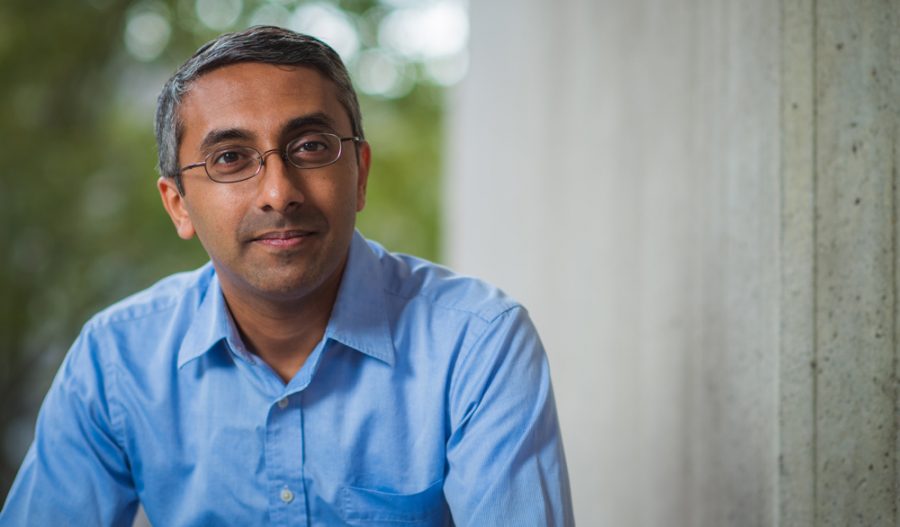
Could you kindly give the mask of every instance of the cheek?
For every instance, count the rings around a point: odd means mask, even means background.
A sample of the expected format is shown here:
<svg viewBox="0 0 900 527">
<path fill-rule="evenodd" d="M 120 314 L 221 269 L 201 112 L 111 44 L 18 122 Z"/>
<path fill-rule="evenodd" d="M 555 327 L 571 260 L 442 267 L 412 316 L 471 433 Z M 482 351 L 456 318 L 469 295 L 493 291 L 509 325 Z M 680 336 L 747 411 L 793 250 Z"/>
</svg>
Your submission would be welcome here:
<svg viewBox="0 0 900 527">
<path fill-rule="evenodd" d="M 356 188 L 347 188 L 345 194 L 343 194 L 340 205 L 343 216 L 347 218 L 349 221 L 354 222 L 357 213 L 361 210 L 364 203 Z"/>
<path fill-rule="evenodd" d="M 361 186 L 357 186 L 355 196 L 355 212 L 360 212 L 365 208 L 366 199 L 365 188 Z"/>
<path fill-rule="evenodd" d="M 205 193 L 202 200 L 187 208 L 198 236 L 205 247 L 208 243 L 221 244 L 223 239 L 233 237 L 241 218 L 240 208 L 234 197 L 215 193 Z"/>
<path fill-rule="evenodd" d="M 323 185 L 317 189 L 309 188 L 306 194 L 306 205 L 316 208 L 333 221 L 342 221 L 355 214 L 359 206 L 359 198 L 355 183 L 347 180 L 332 179 L 330 184 Z"/>
</svg>

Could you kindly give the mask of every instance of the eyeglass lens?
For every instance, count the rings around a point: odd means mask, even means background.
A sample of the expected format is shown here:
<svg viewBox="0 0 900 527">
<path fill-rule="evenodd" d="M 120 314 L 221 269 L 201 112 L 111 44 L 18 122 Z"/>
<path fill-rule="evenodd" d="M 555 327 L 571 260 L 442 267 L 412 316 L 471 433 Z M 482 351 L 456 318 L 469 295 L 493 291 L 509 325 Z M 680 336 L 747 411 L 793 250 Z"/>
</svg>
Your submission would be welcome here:
<svg viewBox="0 0 900 527">
<path fill-rule="evenodd" d="M 252 177 L 258 173 L 263 163 L 262 155 L 256 150 L 250 147 L 240 146 L 228 146 L 215 151 L 206 158 L 206 170 L 212 179 L 219 182 L 235 182 Z M 325 133 L 311 133 L 302 135 L 288 144 L 283 153 L 287 162 L 298 168 L 315 168 L 328 165 L 336 161 L 340 156 L 342 143 L 339 137 L 333 134 Z"/>
</svg>

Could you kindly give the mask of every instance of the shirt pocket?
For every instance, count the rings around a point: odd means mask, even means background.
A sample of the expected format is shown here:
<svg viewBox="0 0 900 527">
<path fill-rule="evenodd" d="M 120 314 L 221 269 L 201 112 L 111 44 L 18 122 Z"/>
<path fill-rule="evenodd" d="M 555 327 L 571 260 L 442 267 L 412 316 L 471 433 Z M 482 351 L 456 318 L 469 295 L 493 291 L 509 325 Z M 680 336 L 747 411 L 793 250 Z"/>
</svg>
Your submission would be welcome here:
<svg viewBox="0 0 900 527">
<path fill-rule="evenodd" d="M 358 487 L 345 486 L 341 491 L 341 508 L 344 519 L 348 524 L 367 525 L 444 525 L 448 523 L 448 515 L 442 490 L 443 480 L 434 483 L 424 490 L 413 494 L 399 494 Z"/>
</svg>

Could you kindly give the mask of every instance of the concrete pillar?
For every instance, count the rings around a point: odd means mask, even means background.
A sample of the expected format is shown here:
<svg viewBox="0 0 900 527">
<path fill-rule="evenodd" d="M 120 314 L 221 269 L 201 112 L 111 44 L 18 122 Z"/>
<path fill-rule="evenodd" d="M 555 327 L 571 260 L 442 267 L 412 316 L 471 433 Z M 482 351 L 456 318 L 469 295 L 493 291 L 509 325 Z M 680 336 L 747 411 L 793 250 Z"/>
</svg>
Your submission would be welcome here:
<svg viewBox="0 0 900 527">
<path fill-rule="evenodd" d="M 895 186 L 897 177 L 900 2 L 817 0 L 699 0 L 675 2 L 660 0 L 497 0 L 471 3 L 471 70 L 451 109 L 446 252 L 454 266 L 500 284 L 528 305 L 548 347 L 569 459 L 577 517 L 581 525 L 658 526 L 889 524 L 896 521 L 897 497 L 897 238 Z"/>
<path fill-rule="evenodd" d="M 783 467 L 781 509 L 787 525 L 888 525 L 897 523 L 898 488 L 897 339 L 897 231 L 898 103 L 900 99 L 900 1 L 843 2 L 835 0 L 786 2 L 785 13 L 784 165 L 784 319 L 781 386 Z"/>
</svg>

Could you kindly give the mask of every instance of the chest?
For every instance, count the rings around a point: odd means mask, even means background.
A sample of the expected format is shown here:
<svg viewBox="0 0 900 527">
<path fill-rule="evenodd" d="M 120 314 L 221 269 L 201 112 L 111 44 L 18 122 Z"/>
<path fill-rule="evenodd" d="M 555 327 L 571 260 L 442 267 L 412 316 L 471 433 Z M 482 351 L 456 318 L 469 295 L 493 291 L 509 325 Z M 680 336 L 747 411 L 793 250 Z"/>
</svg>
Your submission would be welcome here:
<svg viewBox="0 0 900 527">
<path fill-rule="evenodd" d="M 180 383 L 134 404 L 126 413 L 130 421 L 129 453 L 138 490 L 151 521 L 160 524 L 198 525 L 211 524 L 334 525 L 348 524 L 385 525 L 446 525 L 450 518 L 441 488 L 446 463 L 447 413 L 439 377 L 404 365 L 390 368 L 364 356 L 335 352 L 322 359 L 310 383 L 298 391 L 269 383 L 232 363 L 206 368 L 201 377 Z"/>
</svg>

